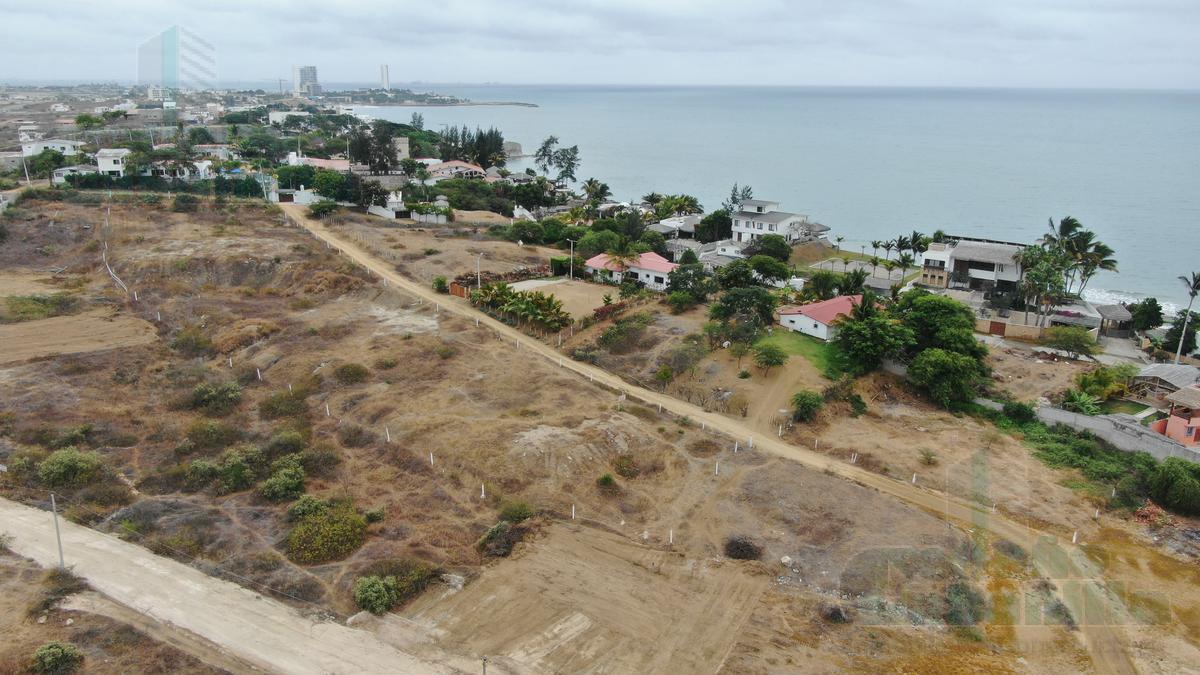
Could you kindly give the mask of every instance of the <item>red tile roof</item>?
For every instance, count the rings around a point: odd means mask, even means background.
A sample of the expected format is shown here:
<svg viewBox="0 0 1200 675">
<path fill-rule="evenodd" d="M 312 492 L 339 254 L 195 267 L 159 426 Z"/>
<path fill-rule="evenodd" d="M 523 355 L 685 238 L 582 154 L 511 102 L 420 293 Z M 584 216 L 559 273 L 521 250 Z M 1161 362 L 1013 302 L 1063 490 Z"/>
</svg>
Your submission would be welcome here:
<svg viewBox="0 0 1200 675">
<path fill-rule="evenodd" d="M 851 296 L 840 296 L 827 300 L 808 304 L 797 307 L 784 308 L 780 310 L 780 315 L 804 315 L 818 322 L 828 325 L 840 317 L 850 314 L 854 307 L 861 303 L 862 299 L 861 294 Z"/>
<path fill-rule="evenodd" d="M 656 253 L 652 252 L 642 253 L 637 262 L 629 266 L 656 272 L 669 273 L 679 266 L 672 263 Z M 607 253 L 601 253 L 587 260 L 585 266 L 595 269 L 606 269 L 612 271 L 625 271 L 624 267 L 612 261 Z"/>
</svg>

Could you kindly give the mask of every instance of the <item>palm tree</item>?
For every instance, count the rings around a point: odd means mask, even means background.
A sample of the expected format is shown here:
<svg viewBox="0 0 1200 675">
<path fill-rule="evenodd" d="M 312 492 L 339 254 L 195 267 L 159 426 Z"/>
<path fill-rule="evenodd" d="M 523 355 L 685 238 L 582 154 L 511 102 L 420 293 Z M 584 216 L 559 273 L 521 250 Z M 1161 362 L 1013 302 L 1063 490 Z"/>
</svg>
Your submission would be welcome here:
<svg viewBox="0 0 1200 675">
<path fill-rule="evenodd" d="M 883 243 L 879 240 L 873 240 L 869 243 L 872 247 L 873 251 L 872 257 L 877 256 L 877 251 L 881 248 Z"/>
<path fill-rule="evenodd" d="M 1117 260 L 1112 257 L 1114 253 L 1113 249 L 1102 242 L 1095 242 L 1090 250 L 1083 255 L 1079 272 L 1080 286 L 1077 294 L 1081 296 L 1089 280 L 1099 270 L 1117 272 Z"/>
<path fill-rule="evenodd" d="M 1052 217 L 1049 221 L 1049 233 L 1043 236 L 1041 240 L 1043 247 L 1048 248 L 1065 248 L 1070 240 L 1078 235 L 1078 231 L 1082 229 L 1082 224 L 1072 216 L 1068 216 L 1060 220 L 1059 224 L 1055 226 Z"/>
<path fill-rule="evenodd" d="M 872 267 L 872 277 L 876 276 L 877 267 L 879 266 L 881 261 L 875 255 L 870 259 L 870 263 Z M 878 243 L 877 241 L 872 243 Z"/>
<path fill-rule="evenodd" d="M 844 255 L 841 259 L 843 263 L 843 272 L 846 272 L 848 269 L 849 262 L 851 262 L 851 258 Z"/>
<path fill-rule="evenodd" d="M 898 254 L 910 250 L 912 247 L 912 241 L 906 236 L 901 235 L 895 240 L 895 244 Z"/>
<path fill-rule="evenodd" d="M 882 247 L 885 251 L 885 260 L 890 260 L 890 254 L 892 250 L 896 248 L 896 242 L 893 240 L 887 240 L 882 243 Z"/>
<path fill-rule="evenodd" d="M 909 237 L 910 241 L 910 247 L 914 255 L 923 253 L 929 249 L 930 238 L 915 230 L 914 230 Z"/>
<path fill-rule="evenodd" d="M 1197 295 L 1200 294 L 1200 272 L 1192 272 L 1190 278 L 1182 275 L 1178 277 L 1185 285 L 1190 299 L 1184 315 L 1184 320 L 1178 343 L 1177 350 L 1174 360 L 1175 365 L 1179 363 L 1182 354 L 1182 350 L 1191 316 L 1191 311 Z"/>
<path fill-rule="evenodd" d="M 904 253 L 898 256 L 897 263 L 902 269 L 901 283 L 904 279 L 908 269 L 914 265 L 915 259 L 911 253 Z"/>
<path fill-rule="evenodd" d="M 896 262 L 886 258 L 883 264 L 888 273 L 888 277 L 889 281 L 892 279 L 891 274 L 898 266 Z"/>
<path fill-rule="evenodd" d="M 589 202 L 594 204 L 599 203 L 611 195 L 611 191 L 608 185 L 595 178 L 588 178 L 581 186 Z"/>
<path fill-rule="evenodd" d="M 840 245 L 844 240 L 844 236 L 835 236 L 835 251 L 840 251 Z"/>
<path fill-rule="evenodd" d="M 623 271 L 639 260 L 641 255 L 628 241 L 624 241 L 622 244 L 606 252 L 611 262 L 622 268 Z"/>
<path fill-rule="evenodd" d="M 653 206 L 651 207 L 655 206 L 662 201 L 665 197 L 661 194 L 656 192 L 652 192 L 645 195 L 641 198 L 643 202 Z"/>
</svg>

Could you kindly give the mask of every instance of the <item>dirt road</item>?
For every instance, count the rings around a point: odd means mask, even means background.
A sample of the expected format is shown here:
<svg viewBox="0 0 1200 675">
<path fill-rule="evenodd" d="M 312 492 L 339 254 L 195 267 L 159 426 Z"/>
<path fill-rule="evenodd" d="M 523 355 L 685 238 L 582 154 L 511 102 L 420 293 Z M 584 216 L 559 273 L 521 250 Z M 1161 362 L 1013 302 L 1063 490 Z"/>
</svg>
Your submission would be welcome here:
<svg viewBox="0 0 1200 675">
<path fill-rule="evenodd" d="M 723 433 L 758 451 L 765 451 L 857 482 L 915 505 L 969 530 L 983 530 L 1032 550 L 1050 547 L 1057 552 L 1053 560 L 1037 561 L 1042 573 L 1053 578 L 1062 578 L 1062 561 L 1069 561 L 1070 575 L 1076 579 L 1096 579 L 1095 567 L 1077 547 L 1058 541 L 1054 534 L 1043 532 L 991 511 L 990 507 L 871 472 L 761 434 L 735 420 L 661 393 L 633 385 L 602 369 L 564 357 L 552 347 L 473 309 L 466 301 L 437 293 L 400 275 L 389 265 L 355 243 L 307 217 L 305 207 L 292 204 L 280 204 L 290 219 L 355 262 L 388 281 L 391 286 L 431 303 L 439 303 L 442 309 L 479 322 L 510 340 L 520 349 L 549 360 L 592 381 Z M 1097 673 L 1131 673 L 1136 672 L 1113 625 L 1128 616 L 1126 610 L 1114 596 L 1102 591 L 1098 579 L 1088 592 L 1064 594 L 1063 600 L 1079 620 L 1083 642 L 1088 649 Z M 1100 615 L 1105 618 L 1090 623 L 1087 618 Z"/>
<path fill-rule="evenodd" d="M 264 671 L 312 674 L 382 672 L 421 674 L 476 672 L 477 660 L 440 653 L 430 645 L 420 657 L 401 652 L 379 640 L 374 634 L 333 623 L 309 619 L 290 607 L 232 583 L 216 579 L 182 563 L 156 555 L 139 546 L 60 519 L 67 564 L 99 592 L 163 624 L 188 631 Z M 51 514 L 0 498 L 0 532 L 9 536 L 8 547 L 46 567 L 57 565 L 58 557 Z"/>
</svg>

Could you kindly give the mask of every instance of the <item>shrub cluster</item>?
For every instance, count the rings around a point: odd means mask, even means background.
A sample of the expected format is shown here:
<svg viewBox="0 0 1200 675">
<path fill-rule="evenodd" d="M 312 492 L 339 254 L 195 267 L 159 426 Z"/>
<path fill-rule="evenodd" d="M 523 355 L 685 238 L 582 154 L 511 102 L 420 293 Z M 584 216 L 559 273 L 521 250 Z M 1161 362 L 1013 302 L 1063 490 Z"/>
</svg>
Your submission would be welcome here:
<svg viewBox="0 0 1200 675">
<path fill-rule="evenodd" d="M 81 666 L 84 659 L 82 652 L 72 644 L 55 641 L 51 641 L 38 648 L 34 653 L 30 667 L 33 672 L 46 674 L 61 675 L 74 672 Z"/>
<path fill-rule="evenodd" d="M 367 379 L 369 372 L 365 366 L 355 363 L 346 363 L 337 367 L 334 372 L 334 377 L 340 384 L 345 385 L 355 384 L 363 382 Z"/>
<path fill-rule="evenodd" d="M 300 519 L 288 536 L 288 556 L 292 561 L 302 564 L 316 564 L 338 560 L 347 556 L 359 548 L 365 539 L 367 524 L 366 517 L 357 512 L 351 504 L 344 503 L 330 504 L 328 508 L 318 510 Z"/>
<path fill-rule="evenodd" d="M 371 574 L 360 577 L 356 582 L 354 592 L 356 604 L 362 609 L 377 614 L 383 614 L 421 592 L 428 584 L 435 574 L 435 569 L 423 563 L 409 560 L 397 560 L 395 561 L 382 561 L 371 566 Z"/>
<path fill-rule="evenodd" d="M 100 479 L 103 475 L 104 465 L 101 455 L 94 451 L 80 451 L 71 445 L 51 453 L 38 467 L 38 477 L 41 483 L 49 487 L 76 487 L 86 485 Z"/>
<path fill-rule="evenodd" d="M 300 454 L 292 454 L 277 460 L 272 466 L 272 475 L 265 480 L 261 487 L 261 492 L 264 498 L 273 501 L 280 501 L 297 498 L 304 492 L 305 486 L 306 474 L 301 462 Z"/>
<path fill-rule="evenodd" d="M 241 386 L 236 382 L 228 382 L 217 385 L 202 382 L 193 389 L 189 403 L 190 408 L 200 410 L 209 415 L 226 415 L 240 403 L 242 395 Z"/>
</svg>

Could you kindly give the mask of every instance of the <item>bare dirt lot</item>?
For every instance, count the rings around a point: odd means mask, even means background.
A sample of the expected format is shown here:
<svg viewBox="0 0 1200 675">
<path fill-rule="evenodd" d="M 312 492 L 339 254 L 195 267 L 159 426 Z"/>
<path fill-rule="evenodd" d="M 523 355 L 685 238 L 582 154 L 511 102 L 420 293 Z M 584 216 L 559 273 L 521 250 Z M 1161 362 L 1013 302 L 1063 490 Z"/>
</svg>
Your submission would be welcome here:
<svg viewBox="0 0 1200 675">
<path fill-rule="evenodd" d="M 575 280 L 557 279 L 553 280 L 529 280 L 512 284 L 513 288 L 520 290 L 534 290 L 552 295 L 562 301 L 565 310 L 577 320 L 592 315 L 594 309 L 602 306 L 606 295 L 615 299 L 617 292 L 615 287 Z"/>
<path fill-rule="evenodd" d="M 0 363 L 9 363 L 62 354 L 74 354 L 129 347 L 150 343 L 158 339 L 152 323 L 127 315 L 118 315 L 106 310 L 97 310 L 80 315 L 59 317 L 0 326 L 0 341 L 5 347 L 0 353 Z"/>
</svg>

